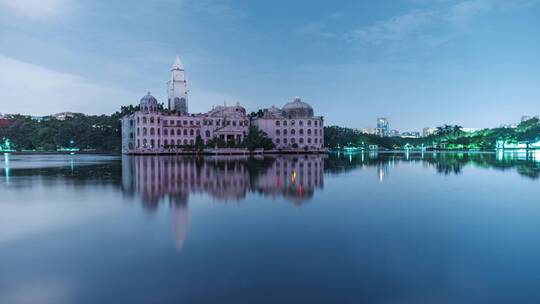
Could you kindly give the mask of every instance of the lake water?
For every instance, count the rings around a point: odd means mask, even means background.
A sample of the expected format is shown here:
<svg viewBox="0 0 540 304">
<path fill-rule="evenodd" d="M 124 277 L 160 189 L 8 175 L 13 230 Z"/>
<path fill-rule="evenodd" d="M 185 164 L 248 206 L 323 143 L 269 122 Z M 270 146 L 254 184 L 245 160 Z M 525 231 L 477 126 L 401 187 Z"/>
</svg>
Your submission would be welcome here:
<svg viewBox="0 0 540 304">
<path fill-rule="evenodd" d="M 133 157 L 82 155 L 4 155 L 1 160 L 0 193 L 0 303 L 408 303 L 540 303 L 540 155 L 539 151 L 489 154 L 333 154 L 328 156 L 300 155 L 264 158 L 147 156 Z"/>
</svg>

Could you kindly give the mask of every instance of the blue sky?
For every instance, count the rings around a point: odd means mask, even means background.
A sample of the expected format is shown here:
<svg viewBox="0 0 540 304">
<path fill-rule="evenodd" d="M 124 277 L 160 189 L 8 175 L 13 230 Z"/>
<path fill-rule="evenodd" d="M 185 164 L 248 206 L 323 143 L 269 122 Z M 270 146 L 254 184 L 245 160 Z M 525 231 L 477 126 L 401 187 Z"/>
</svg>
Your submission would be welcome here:
<svg viewBox="0 0 540 304">
<path fill-rule="evenodd" d="M 190 112 L 203 112 L 216 104 L 241 102 L 250 111 L 273 105 L 280 106 L 297 95 L 314 106 L 316 114 L 325 116 L 326 123 L 361 128 L 375 125 L 376 116 L 388 116 L 392 127 L 405 131 L 449 123 L 472 127 L 488 127 L 518 121 L 521 115 L 540 115 L 540 0 L 490 0 L 288 1 L 158 0 L 150 1 L 0 0 L 0 112 L 42 115 L 65 111 L 92 113 L 112 113 L 122 105 L 135 104 L 148 90 L 162 102 L 166 100 L 166 83 L 175 54 L 180 54 L 190 83 Z"/>
</svg>

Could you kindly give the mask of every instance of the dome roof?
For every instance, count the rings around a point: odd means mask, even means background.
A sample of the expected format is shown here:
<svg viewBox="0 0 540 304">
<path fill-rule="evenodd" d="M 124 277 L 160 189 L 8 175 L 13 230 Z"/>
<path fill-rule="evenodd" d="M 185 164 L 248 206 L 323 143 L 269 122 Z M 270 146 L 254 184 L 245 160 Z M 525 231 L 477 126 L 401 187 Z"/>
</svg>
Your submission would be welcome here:
<svg viewBox="0 0 540 304">
<path fill-rule="evenodd" d="M 285 115 L 289 116 L 292 118 L 306 118 L 313 117 L 313 108 L 308 103 L 301 101 L 300 97 L 295 97 L 293 101 L 288 103 L 284 105 L 283 110 L 285 113 Z"/>
<path fill-rule="evenodd" d="M 157 99 L 148 92 L 147 95 L 143 96 L 140 101 L 142 103 L 146 103 L 148 104 L 153 103 L 157 104 Z"/>
<path fill-rule="evenodd" d="M 157 111 L 158 104 L 157 99 L 150 94 L 150 92 L 148 92 L 147 95 L 143 96 L 140 101 L 140 103 L 141 111 L 146 112 L 152 112 Z"/>
</svg>

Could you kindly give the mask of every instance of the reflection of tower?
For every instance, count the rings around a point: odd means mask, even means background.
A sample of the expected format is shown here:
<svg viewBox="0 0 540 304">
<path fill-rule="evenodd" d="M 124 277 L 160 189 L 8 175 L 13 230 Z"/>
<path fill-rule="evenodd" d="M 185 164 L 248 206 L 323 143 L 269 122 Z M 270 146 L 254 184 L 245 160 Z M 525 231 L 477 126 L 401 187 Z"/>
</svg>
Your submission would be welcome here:
<svg viewBox="0 0 540 304">
<path fill-rule="evenodd" d="M 187 205 L 183 204 L 176 204 L 172 203 L 171 206 L 171 215 L 172 231 L 174 235 L 177 250 L 181 251 L 189 230 L 190 226 L 190 216 L 189 211 Z"/>
</svg>

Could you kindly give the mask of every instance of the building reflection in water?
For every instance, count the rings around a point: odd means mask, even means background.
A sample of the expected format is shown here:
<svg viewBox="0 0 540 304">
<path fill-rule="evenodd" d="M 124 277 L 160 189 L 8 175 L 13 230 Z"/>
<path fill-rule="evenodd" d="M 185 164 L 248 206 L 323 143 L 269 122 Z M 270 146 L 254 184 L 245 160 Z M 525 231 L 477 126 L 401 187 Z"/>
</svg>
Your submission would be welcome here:
<svg viewBox="0 0 540 304">
<path fill-rule="evenodd" d="M 312 198 L 316 189 L 322 189 L 323 185 L 324 160 L 325 156 L 319 155 L 288 155 L 276 157 L 224 156 L 204 157 L 166 156 L 122 156 L 122 188 L 126 194 L 139 196 L 145 208 L 150 211 L 157 209 L 160 204 L 169 204 L 171 209 L 172 229 L 175 235 L 177 248 L 181 250 L 190 227 L 189 202 L 190 193 L 207 194 L 219 202 L 240 201 L 244 200 L 250 191 L 275 198 L 282 197 L 297 206 L 301 206 L 305 202 Z"/>
</svg>

